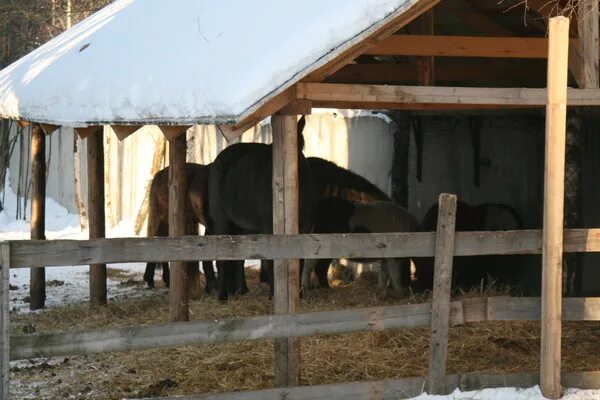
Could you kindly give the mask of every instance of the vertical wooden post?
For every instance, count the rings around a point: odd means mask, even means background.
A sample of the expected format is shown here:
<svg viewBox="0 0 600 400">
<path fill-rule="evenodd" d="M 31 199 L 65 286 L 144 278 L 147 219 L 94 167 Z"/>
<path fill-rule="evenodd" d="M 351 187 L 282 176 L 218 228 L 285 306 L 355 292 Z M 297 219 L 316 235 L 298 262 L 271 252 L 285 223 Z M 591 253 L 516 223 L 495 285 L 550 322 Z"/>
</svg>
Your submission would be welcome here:
<svg viewBox="0 0 600 400">
<path fill-rule="evenodd" d="M 45 134 L 40 125 L 34 123 L 31 127 L 31 162 L 32 184 L 31 209 L 31 216 L 30 235 L 32 240 L 45 240 L 45 213 L 46 183 Z M 30 309 L 33 310 L 44 308 L 46 295 L 45 286 L 45 268 L 30 268 Z"/>
<path fill-rule="evenodd" d="M 435 253 L 434 280 L 432 304 L 431 333 L 429 360 L 428 394 L 446 394 L 446 367 L 450 311 L 450 304 L 455 231 L 457 199 L 455 195 L 447 194 L 440 194 L 438 205 L 437 230 Z"/>
<path fill-rule="evenodd" d="M 9 287 L 10 265 L 10 242 L 4 242 L 0 244 L 0 399 L 9 399 L 9 374 L 10 368 L 9 363 L 10 347 L 9 342 L 10 338 L 9 319 Z"/>
<path fill-rule="evenodd" d="M 435 58 L 432 56 L 422 56 L 417 58 L 417 71 L 418 75 L 417 80 L 419 85 L 428 86 L 435 85 Z M 430 35 L 434 35 L 434 10 L 430 9 L 421 15 L 417 20 L 418 25 L 417 27 L 419 34 Z"/>
<path fill-rule="evenodd" d="M 91 239 L 105 238 L 105 191 L 104 168 L 104 154 L 103 131 L 103 127 L 98 127 L 97 131 L 87 137 L 87 163 L 88 185 L 88 203 L 89 237 Z M 106 264 L 94 264 L 90 266 L 90 303 L 93 307 L 107 304 L 107 279 Z"/>
<path fill-rule="evenodd" d="M 273 234 L 294 234 L 299 232 L 298 161 L 298 143 L 296 119 L 290 116 L 272 116 L 271 122 L 273 131 Z M 295 313 L 299 299 L 299 260 L 275 260 L 274 271 L 275 288 L 274 293 L 274 308 L 276 314 L 282 314 Z M 299 339 L 295 338 L 275 339 L 275 383 L 277 387 L 292 386 L 299 384 Z"/>
<path fill-rule="evenodd" d="M 578 110 L 570 109 L 567 116 L 565 178 L 565 189 L 564 222 L 565 228 L 582 228 L 582 178 L 582 124 L 584 120 Z M 598 0 L 580 0 L 578 7 L 578 26 L 581 57 L 578 58 L 580 70 L 578 82 L 581 88 L 588 89 L 594 89 L 599 87 L 600 74 L 599 69 L 599 33 Z M 578 296 L 582 294 L 583 274 L 583 253 L 568 253 L 563 255 L 563 267 L 564 287 L 563 292 L 570 296 Z M 573 61 L 570 57 L 569 62 Z"/>
<path fill-rule="evenodd" d="M 569 18 L 557 17 L 549 20 L 548 96 L 546 114 L 545 182 L 544 199 L 542 274 L 542 316 L 540 382 L 543 395 L 548 398 L 557 399 L 561 396 L 561 383 L 560 379 L 561 363 L 562 268 L 563 240 L 564 188 L 566 112 L 569 32 Z"/>
<path fill-rule="evenodd" d="M 598 0 L 581 0 L 579 3 L 578 17 L 580 38 L 582 49 L 582 55 L 583 61 L 582 68 L 583 88 L 598 88 L 600 79 L 599 66 L 599 39 L 600 33 L 598 13 Z"/>
<path fill-rule="evenodd" d="M 186 160 L 186 135 L 180 135 L 169 140 L 169 236 L 184 236 L 186 233 L 186 223 L 185 214 L 187 186 L 187 180 L 185 168 Z M 183 262 L 170 262 L 171 271 L 170 276 L 169 299 L 169 321 L 185 321 L 189 320 L 189 308 L 187 263 Z"/>
</svg>

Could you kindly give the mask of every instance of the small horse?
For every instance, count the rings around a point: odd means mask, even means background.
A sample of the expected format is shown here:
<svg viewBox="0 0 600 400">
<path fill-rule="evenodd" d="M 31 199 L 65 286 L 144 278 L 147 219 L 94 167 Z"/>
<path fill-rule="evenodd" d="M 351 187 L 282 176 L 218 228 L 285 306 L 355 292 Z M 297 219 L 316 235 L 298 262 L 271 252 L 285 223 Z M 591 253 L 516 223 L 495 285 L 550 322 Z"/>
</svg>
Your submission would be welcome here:
<svg viewBox="0 0 600 400">
<path fill-rule="evenodd" d="M 317 205 L 315 213 L 314 233 L 359 233 L 412 232 L 416 230 L 417 220 L 404 208 L 389 201 L 378 201 L 367 204 L 354 203 L 341 198 L 332 197 L 320 199 Z M 408 259 L 396 259 L 384 258 L 381 263 L 379 278 L 379 284 L 385 287 L 390 280 L 394 290 L 400 291 L 402 287 L 408 287 L 410 276 L 410 265 Z M 302 283 L 303 291 L 308 289 L 310 284 L 310 274 L 320 260 L 305 260 L 302 276 Z"/>
<path fill-rule="evenodd" d="M 307 160 L 315 178 L 317 190 L 319 198 L 336 197 L 357 203 L 363 204 L 367 204 L 379 201 L 392 201 L 383 191 L 363 177 L 351 171 L 341 167 L 332 162 L 316 157 L 309 157 Z M 327 275 L 331 260 L 327 259 L 321 259 L 316 262 L 314 270 L 320 287 L 329 287 Z"/>
<path fill-rule="evenodd" d="M 187 163 L 185 167 L 188 185 L 186 211 L 186 233 L 190 235 L 198 234 L 198 224 L 204 225 L 207 229 L 207 235 L 209 231 L 207 224 L 207 210 L 208 190 L 209 166 L 191 163 Z M 152 181 L 149 196 L 149 206 L 147 230 L 147 236 L 169 236 L 168 210 L 169 204 L 169 197 L 168 180 L 169 166 L 155 174 Z M 150 288 L 154 287 L 154 273 L 157 265 L 162 266 L 162 278 L 166 285 L 169 286 L 169 263 L 162 263 L 148 262 L 144 275 L 144 280 Z M 212 263 L 205 261 L 203 267 L 206 280 L 205 292 L 209 293 L 218 286 Z M 189 268 L 196 268 L 196 263 L 189 263 Z"/>
<path fill-rule="evenodd" d="M 272 145 L 256 143 L 238 143 L 224 149 L 211 164 L 209 182 L 209 213 L 213 234 L 252 234 L 259 233 L 272 234 L 273 222 L 272 156 L 273 152 Z M 312 212 L 316 199 L 312 174 L 302 151 L 304 142 L 302 132 L 305 123 L 304 116 L 298 122 L 298 153 L 300 233 L 309 233 L 312 225 Z M 235 286 L 235 293 L 244 293 L 245 275 L 242 261 L 223 261 L 217 263 L 219 286 L 219 301 L 225 301 L 228 296 L 226 287 Z M 270 293 L 273 294 L 272 261 L 267 269 L 269 275 Z"/>
<path fill-rule="evenodd" d="M 514 285 L 520 272 L 518 256 L 465 256 L 463 257 L 454 257 L 452 283 L 453 287 L 465 290 L 484 284 L 498 283 L 508 285 Z M 458 201 L 456 215 L 456 231 L 500 231 L 521 229 L 522 225 L 518 213 L 512 208 L 503 204 L 484 203 L 476 206 L 472 206 L 462 201 Z M 434 264 L 434 258 L 415 258 L 416 270 L 416 290 L 431 290 L 433 286 Z M 435 231 L 437 227 L 438 204 L 434 204 L 427 212 L 419 225 L 418 231 Z"/>
</svg>

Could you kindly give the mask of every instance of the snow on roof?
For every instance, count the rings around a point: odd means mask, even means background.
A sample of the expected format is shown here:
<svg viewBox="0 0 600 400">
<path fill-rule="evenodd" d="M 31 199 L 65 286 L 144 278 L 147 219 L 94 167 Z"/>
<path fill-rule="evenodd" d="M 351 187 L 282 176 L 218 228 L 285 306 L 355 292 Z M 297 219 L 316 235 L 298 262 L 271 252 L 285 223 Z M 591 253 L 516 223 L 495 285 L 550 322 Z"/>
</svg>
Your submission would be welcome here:
<svg viewBox="0 0 600 400">
<path fill-rule="evenodd" d="M 0 117 L 75 127 L 108 123 L 182 124 L 236 122 L 257 103 L 286 89 L 307 74 L 361 40 L 362 36 L 408 9 L 419 0 L 304 0 L 297 2 L 274 0 L 118 0 L 0 72 Z"/>
</svg>

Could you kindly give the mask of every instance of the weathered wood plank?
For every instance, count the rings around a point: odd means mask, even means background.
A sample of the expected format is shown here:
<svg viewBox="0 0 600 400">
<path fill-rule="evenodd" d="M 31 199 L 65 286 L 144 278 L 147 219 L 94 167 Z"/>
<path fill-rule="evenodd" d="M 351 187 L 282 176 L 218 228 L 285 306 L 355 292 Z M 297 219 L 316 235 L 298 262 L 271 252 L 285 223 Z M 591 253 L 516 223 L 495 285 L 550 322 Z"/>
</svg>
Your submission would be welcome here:
<svg viewBox="0 0 600 400">
<path fill-rule="evenodd" d="M 151 400 L 282 400 L 307 400 L 311 399 L 324 400 L 362 400 L 366 399 L 389 400 L 394 400 L 417 396 L 422 393 L 425 381 L 424 377 L 409 377 L 389 380 L 355 382 L 349 383 L 309 386 L 281 389 L 270 389 L 231 393 L 203 394 L 184 396 L 155 398 Z M 447 376 L 446 381 L 447 391 L 451 391 L 458 387 L 463 391 L 480 390 L 486 388 L 511 387 L 526 388 L 539 384 L 539 372 L 500 375 L 492 374 L 471 373 Z M 584 389 L 600 389 L 600 371 L 588 372 L 563 373 L 563 380 L 567 387 L 572 387 Z"/>
<path fill-rule="evenodd" d="M 467 105 L 546 106 L 546 89 L 516 88 L 479 88 L 469 87 L 397 86 L 320 83 L 299 83 L 297 87 L 297 98 L 313 101 L 314 105 L 322 106 L 330 102 L 343 103 L 351 107 L 352 103 L 377 103 L 383 105 L 400 103 L 411 104 L 447 104 L 463 106 Z M 575 89 L 569 88 L 567 105 L 572 106 L 587 106 L 600 105 L 600 89 Z"/>
<path fill-rule="evenodd" d="M 31 358 L 137 350 L 142 349 L 253 340 L 261 340 L 281 337 L 338 334 L 391 329 L 425 327 L 431 324 L 431 304 L 393 306 L 289 315 L 290 314 L 208 321 L 195 321 L 143 327 L 128 327 L 95 331 L 16 336 L 11 338 L 11 360 Z M 454 324 L 491 320 L 540 320 L 540 299 L 498 297 L 494 298 L 472 298 L 452 302 L 451 320 Z M 573 298 L 565 300 L 565 320 L 577 320 L 581 315 L 586 320 L 600 321 L 600 298 Z M 487 316 L 485 310 L 489 303 Z"/>
<path fill-rule="evenodd" d="M 185 135 L 180 135 L 169 141 L 169 215 L 169 237 L 181 236 L 186 234 L 186 207 L 187 177 L 185 168 L 187 143 Z M 172 261 L 170 267 L 169 306 L 169 321 L 188 321 L 189 315 L 188 275 L 186 262 Z"/>
<path fill-rule="evenodd" d="M 10 241 L 12 258 L 11 268 L 78 265 L 86 265 L 92 263 L 124 263 L 151 260 L 158 262 L 177 261 L 255 259 L 297 258 L 416 257 L 433 257 L 435 233 L 414 233 L 340 234 L 207 236 L 102 239 L 90 240 L 69 240 L 35 241 L 30 240 Z M 456 232 L 455 243 L 455 256 L 482 255 L 541 254 L 542 248 L 541 231 L 537 230 L 498 232 Z M 600 229 L 567 229 L 564 233 L 564 252 L 600 252 Z"/>
<path fill-rule="evenodd" d="M 229 319 L 218 321 L 196 321 L 144 327 L 132 327 L 82 332 L 16 336 L 12 338 L 11 355 L 12 360 L 29 358 L 135 350 L 151 348 L 172 347 L 194 344 L 212 344 L 216 343 L 316 335 L 348 333 L 363 331 L 380 331 L 388 329 L 420 327 L 427 326 L 430 322 L 431 304 L 425 304 L 395 306 L 298 314 L 289 314 Z"/>
<path fill-rule="evenodd" d="M 138 130 L 142 128 L 142 126 L 140 125 L 111 125 L 111 127 L 117 137 L 120 141 L 122 141 L 132 134 Z"/>
<path fill-rule="evenodd" d="M 600 26 L 598 15 L 598 1 L 594 0 L 584 0 L 579 2 L 578 19 L 580 39 L 581 41 L 581 51 L 583 59 L 581 64 L 582 88 L 599 88 L 600 71 L 599 64 Z"/>
<path fill-rule="evenodd" d="M 46 154 L 45 135 L 41 126 L 37 124 L 33 124 L 31 131 L 31 168 L 32 180 L 31 213 L 30 238 L 36 240 L 45 240 L 45 233 L 46 171 Z M 46 294 L 45 268 L 32 268 L 30 271 L 30 310 L 44 309 Z"/>
<path fill-rule="evenodd" d="M 429 349 L 428 394 L 445 394 L 444 378 L 446 374 L 446 365 L 450 316 L 451 310 L 450 304 L 452 275 L 457 199 L 455 195 L 442 193 L 439 197 L 438 204 L 437 228 L 435 254 L 434 281 L 432 301 L 431 336 Z"/>
<path fill-rule="evenodd" d="M 0 398 L 5 399 L 9 398 L 10 347 L 10 339 L 9 318 L 10 306 L 9 301 L 10 253 L 10 245 L 6 242 L 0 243 Z"/>
<path fill-rule="evenodd" d="M 540 368 L 541 389 L 544 396 L 553 399 L 558 399 L 561 395 L 560 373 L 561 369 L 561 328 L 563 240 L 565 159 L 566 133 L 566 118 L 568 63 L 569 18 L 557 17 L 549 20 L 548 83 L 546 117 L 546 133 L 543 228 L 542 277 L 542 318 Z"/>
<path fill-rule="evenodd" d="M 467 63 L 460 59 L 448 58 L 435 58 L 435 80 L 437 84 L 452 85 L 452 82 L 468 82 L 474 86 L 493 87 L 538 87 L 545 86 L 545 78 L 538 77 L 543 68 L 536 65 L 500 62 L 496 60 L 486 59 L 471 60 Z M 327 79 L 326 83 L 336 83 L 404 85 L 414 85 L 418 83 L 417 65 L 404 64 L 349 64 L 338 71 Z"/>
<path fill-rule="evenodd" d="M 544 59 L 548 57 L 548 38 L 520 37 L 497 37 L 487 36 L 483 37 L 452 35 L 413 35 L 402 34 L 390 36 L 377 45 L 369 49 L 364 54 L 386 56 L 422 56 L 455 57 L 511 58 L 525 58 Z M 586 9 L 581 11 L 587 15 L 597 15 L 597 9 L 593 11 L 593 4 L 584 6 L 582 1 L 579 6 Z M 593 37 L 593 29 L 591 18 L 587 21 L 582 20 L 587 30 L 585 34 Z M 590 51 L 595 50 L 597 59 L 599 46 L 598 41 L 588 43 Z M 575 46 L 582 45 L 577 39 L 571 39 L 570 43 Z M 592 4 L 595 0 L 585 0 Z"/>
<path fill-rule="evenodd" d="M 541 298 L 535 298 L 489 297 L 488 301 L 487 312 L 487 319 L 497 321 L 532 320 L 540 320 L 541 316 Z M 600 321 L 600 298 L 563 298 L 562 305 L 562 321 Z"/>
<path fill-rule="evenodd" d="M 89 135 L 87 139 L 88 208 L 89 220 L 89 238 L 94 239 L 105 238 L 105 193 L 104 154 L 103 131 L 99 130 L 93 134 Z M 107 303 L 107 275 L 106 264 L 102 263 L 94 263 L 90 265 L 90 304 L 93 306 L 103 305 Z"/>
<path fill-rule="evenodd" d="M 272 172 L 273 186 L 273 233 L 284 234 L 299 234 L 299 191 L 298 168 L 298 137 L 295 117 L 274 115 L 271 121 L 273 132 L 273 168 Z M 295 314 L 299 301 L 299 260 L 275 260 L 274 277 L 275 281 L 274 298 L 274 309 L 276 314 Z M 295 386 L 299 384 L 300 357 L 300 343 L 298 338 L 292 338 L 275 339 L 275 383 L 276 387 Z"/>
</svg>

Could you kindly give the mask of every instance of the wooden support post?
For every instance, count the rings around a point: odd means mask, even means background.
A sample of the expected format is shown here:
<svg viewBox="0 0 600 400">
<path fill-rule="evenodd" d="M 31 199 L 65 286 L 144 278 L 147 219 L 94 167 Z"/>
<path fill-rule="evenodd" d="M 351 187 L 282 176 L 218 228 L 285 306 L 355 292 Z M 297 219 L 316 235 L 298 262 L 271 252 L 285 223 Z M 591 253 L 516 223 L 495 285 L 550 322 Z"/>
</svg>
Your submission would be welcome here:
<svg viewBox="0 0 600 400">
<path fill-rule="evenodd" d="M 46 182 L 45 135 L 40 125 L 34 124 L 31 129 L 31 168 L 32 178 L 31 219 L 30 232 L 32 240 L 45 240 L 45 212 Z M 45 268 L 30 268 L 30 309 L 33 310 L 44 308 L 46 295 L 45 286 Z"/>
<path fill-rule="evenodd" d="M 87 163 L 88 185 L 88 202 L 89 236 L 90 239 L 105 238 L 105 195 L 103 131 L 100 126 L 95 133 L 88 136 L 87 141 Z M 90 303 L 93 307 L 107 304 L 107 279 L 106 264 L 92 264 L 90 267 Z"/>
<path fill-rule="evenodd" d="M 417 57 L 417 74 L 418 72 L 417 82 L 423 86 L 430 86 L 435 85 L 435 58 L 432 56 L 427 56 L 423 57 Z M 421 15 L 417 20 L 419 26 L 418 28 L 421 34 L 430 35 L 434 35 L 434 10 L 431 9 Z"/>
<path fill-rule="evenodd" d="M 457 199 L 455 195 L 447 194 L 440 194 L 439 201 L 435 250 L 434 282 L 432 303 L 431 328 L 432 333 L 430 343 L 428 382 L 428 394 L 445 394 L 446 389 L 446 366 L 450 313 L 451 309 L 450 304 L 455 231 Z"/>
<path fill-rule="evenodd" d="M 582 162 L 583 158 L 582 151 L 582 117 L 576 110 L 571 110 L 567 119 L 566 143 L 564 224 L 566 228 L 580 228 L 582 224 Z M 581 0 L 579 4 L 578 17 L 579 45 L 581 57 L 579 65 L 581 70 L 579 83 L 583 89 L 598 89 L 600 76 L 599 69 L 599 29 L 598 6 L 597 0 Z M 563 292 L 568 296 L 578 296 L 582 294 L 583 257 L 582 253 L 564 254 L 563 261 Z"/>
<path fill-rule="evenodd" d="M 10 266 L 10 242 L 5 242 L 0 245 L 0 399 L 9 399 L 10 345 L 9 312 L 9 288 Z"/>
<path fill-rule="evenodd" d="M 600 43 L 599 34 L 598 0 L 582 0 L 579 2 L 578 21 L 583 61 L 582 68 L 583 88 L 590 89 L 599 87 L 600 74 L 599 73 L 599 47 Z"/>
<path fill-rule="evenodd" d="M 562 17 L 551 18 L 549 24 L 548 95 L 546 113 L 545 183 L 544 195 L 542 273 L 542 313 L 540 382 L 543 395 L 548 398 L 557 399 L 561 397 L 561 383 L 560 379 L 561 363 L 562 268 L 563 242 L 564 185 L 566 117 L 568 60 L 569 19 Z"/>
<path fill-rule="evenodd" d="M 299 232 L 298 161 L 298 144 L 296 118 L 289 116 L 273 116 L 271 122 L 273 130 L 273 234 L 294 234 Z M 274 273 L 275 288 L 274 295 L 274 310 L 276 314 L 292 314 L 296 312 L 299 299 L 299 260 L 280 260 L 275 260 Z M 299 367 L 300 347 L 298 338 L 275 339 L 275 383 L 278 387 L 299 385 Z"/>
<path fill-rule="evenodd" d="M 185 216 L 187 185 L 187 180 L 185 167 L 186 161 L 186 135 L 179 135 L 169 141 L 169 236 L 184 236 L 186 233 L 186 221 Z M 187 262 L 171 262 L 169 297 L 169 320 L 173 322 L 176 321 L 185 321 L 189 320 L 189 308 Z"/>
</svg>

